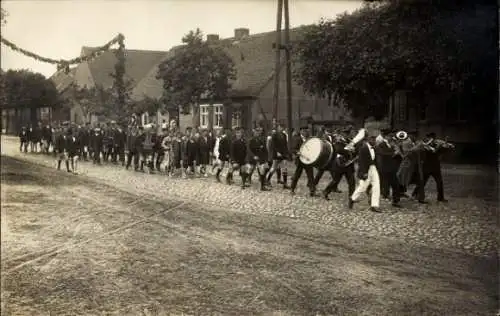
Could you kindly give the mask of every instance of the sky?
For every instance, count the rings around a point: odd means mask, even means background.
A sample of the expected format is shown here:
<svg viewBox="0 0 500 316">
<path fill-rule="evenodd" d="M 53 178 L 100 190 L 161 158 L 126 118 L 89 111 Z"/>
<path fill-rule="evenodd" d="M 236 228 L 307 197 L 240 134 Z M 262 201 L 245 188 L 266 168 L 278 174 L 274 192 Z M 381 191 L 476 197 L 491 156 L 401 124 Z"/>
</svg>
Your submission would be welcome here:
<svg viewBox="0 0 500 316">
<path fill-rule="evenodd" d="M 126 47 L 130 49 L 159 50 L 166 50 L 181 43 L 181 38 L 191 30 L 199 28 L 206 34 L 218 34 L 222 38 L 232 37 L 236 28 L 245 27 L 250 29 L 250 34 L 276 30 L 277 0 L 224 0 L 220 1 L 208 0 L 108 0 L 2 0 L 2 8 L 8 12 L 7 23 L 1 30 L 1 35 L 18 46 L 42 56 L 55 59 L 71 59 L 79 56 L 82 46 L 101 46 L 120 33 L 124 34 Z M 360 1 L 350 0 L 346 1 L 326 0 L 321 1 L 307 0 L 290 0 L 290 21 L 291 27 L 316 23 L 322 18 L 333 18 L 346 11 L 351 12 L 362 6 Z M 55 66 L 37 61 L 1 45 L 1 66 L 2 70 L 15 69 L 29 69 L 49 77 L 57 70 Z"/>
</svg>

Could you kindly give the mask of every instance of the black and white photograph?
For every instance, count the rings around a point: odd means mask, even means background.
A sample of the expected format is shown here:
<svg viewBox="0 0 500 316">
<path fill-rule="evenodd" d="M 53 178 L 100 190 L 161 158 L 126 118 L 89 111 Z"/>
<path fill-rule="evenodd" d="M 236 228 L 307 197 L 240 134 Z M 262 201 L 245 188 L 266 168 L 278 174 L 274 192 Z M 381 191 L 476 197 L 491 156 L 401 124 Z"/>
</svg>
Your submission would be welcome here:
<svg viewBox="0 0 500 316">
<path fill-rule="evenodd" d="M 142 316 L 192 315 L 349 316 L 448 316 L 499 315 L 499 189 L 500 9 L 495 1 L 475 0 L 1 0 L 0 97 L 1 316 L 137 315 Z"/>
</svg>

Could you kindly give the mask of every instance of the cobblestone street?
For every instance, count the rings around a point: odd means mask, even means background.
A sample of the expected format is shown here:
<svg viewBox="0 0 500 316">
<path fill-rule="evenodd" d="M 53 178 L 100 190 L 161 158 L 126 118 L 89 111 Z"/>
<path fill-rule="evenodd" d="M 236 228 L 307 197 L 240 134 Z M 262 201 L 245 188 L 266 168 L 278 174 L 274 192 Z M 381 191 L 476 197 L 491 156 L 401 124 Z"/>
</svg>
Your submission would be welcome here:
<svg viewBox="0 0 500 316">
<path fill-rule="evenodd" d="M 404 209 L 392 209 L 386 201 L 382 205 L 386 211 L 382 214 L 376 214 L 365 210 L 366 199 L 355 206 L 354 211 L 349 211 L 346 206 L 346 193 L 332 195 L 332 201 L 307 197 L 304 180 L 300 184 L 297 196 L 291 196 L 288 191 L 277 188 L 270 192 L 260 192 L 255 188 L 243 190 L 237 185 L 230 186 L 216 183 L 213 177 L 190 179 L 169 178 L 164 175 L 151 175 L 129 171 L 114 165 L 95 166 L 90 163 L 81 163 L 78 177 L 88 177 L 130 192 L 137 194 L 174 198 L 180 201 L 187 201 L 209 206 L 257 215 L 266 214 L 277 216 L 291 216 L 294 210 L 300 221 L 315 222 L 329 225 L 333 228 L 343 228 L 368 236 L 381 236 L 401 241 L 448 249 L 481 256 L 493 256 L 497 250 L 495 237 L 497 233 L 496 221 L 498 206 L 495 200 L 495 182 L 479 172 L 461 175 L 456 169 L 444 172 L 445 192 L 451 197 L 448 204 L 437 203 L 433 194 L 428 195 L 429 205 L 420 205 L 410 200 L 403 200 Z M 18 151 L 15 139 L 2 137 L 2 152 L 34 163 L 54 167 L 55 163 L 52 157 L 39 154 L 23 154 Z M 348 191 L 343 180 L 341 188 L 344 192 Z M 427 191 L 433 191 L 433 184 L 428 186 Z M 320 188 L 325 185 L 320 183 Z"/>
<path fill-rule="evenodd" d="M 188 199 L 164 193 L 145 195 L 138 179 L 133 186 L 107 184 L 94 176 L 76 176 L 24 160 L 2 155 L 2 257 L 2 315 L 261 315 L 490 315 L 495 311 L 497 299 L 496 262 L 493 258 L 469 255 L 455 251 L 411 243 L 395 238 L 386 238 L 337 225 L 320 223 L 320 213 L 299 210 L 305 215 L 298 220 L 259 211 L 258 205 L 255 210 L 246 210 L 221 199 L 222 208 L 202 203 L 196 198 Z M 202 181 L 193 180 L 194 188 L 184 188 L 192 193 L 203 192 Z M 134 173 L 120 177 L 154 180 Z M 201 193 L 202 201 L 214 201 Z M 271 199 L 276 192 L 259 198 Z M 114 174 L 116 170 L 106 169 L 105 173 Z"/>
</svg>

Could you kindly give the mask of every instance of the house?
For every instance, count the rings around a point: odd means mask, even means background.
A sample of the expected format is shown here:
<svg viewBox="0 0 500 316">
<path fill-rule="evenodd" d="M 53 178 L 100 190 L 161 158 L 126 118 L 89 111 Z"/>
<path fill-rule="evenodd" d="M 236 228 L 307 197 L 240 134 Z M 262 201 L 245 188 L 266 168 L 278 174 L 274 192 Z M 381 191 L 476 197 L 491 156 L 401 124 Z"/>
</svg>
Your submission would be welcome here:
<svg viewBox="0 0 500 316">
<path fill-rule="evenodd" d="M 70 73 L 66 74 L 62 71 L 56 72 L 51 78 L 54 82 L 59 92 L 64 95 L 72 83 L 81 88 L 85 87 L 90 88 L 100 86 L 106 89 L 111 88 L 113 84 L 113 78 L 109 75 L 114 72 L 114 67 L 117 61 L 113 49 L 105 52 L 98 57 L 89 62 L 84 62 L 71 69 Z M 126 50 L 125 54 L 126 58 L 125 69 L 125 80 L 130 82 L 133 87 L 145 77 L 149 73 L 151 69 L 157 66 L 167 53 L 163 51 L 133 50 Z M 69 102 L 72 102 L 69 118 L 73 121 L 80 123 L 87 122 L 89 119 L 81 106 L 75 100 L 71 100 L 68 95 Z M 89 47 L 83 47 L 81 51 L 81 56 L 90 55 L 95 48 Z M 144 124 L 149 123 L 152 118 L 148 115 L 143 115 Z M 94 115 L 91 120 L 99 120 Z M 161 117 L 156 118 L 161 121 Z"/>
<path fill-rule="evenodd" d="M 249 29 L 245 28 L 234 29 L 234 37 L 221 40 L 217 34 L 207 34 L 207 41 L 212 45 L 221 46 L 233 60 L 236 68 L 236 79 L 232 84 L 229 100 L 221 100 L 211 103 L 207 102 L 200 104 L 198 108 L 192 108 L 189 114 L 178 113 L 178 122 L 181 129 L 194 126 L 211 129 L 228 128 L 239 126 L 250 129 L 257 121 L 270 121 L 272 117 L 275 70 L 275 49 L 273 48 L 276 38 L 276 32 L 269 32 L 251 35 Z M 350 116 L 348 111 L 343 107 L 332 107 L 328 105 L 328 100 L 305 94 L 301 86 L 292 82 L 292 97 L 293 127 L 297 127 L 305 119 L 341 120 Z M 136 97 L 143 95 L 156 98 L 160 98 L 163 92 L 163 82 L 156 78 L 158 68 L 156 67 L 135 86 L 132 94 Z M 282 52 L 282 64 L 280 70 L 280 88 L 278 110 L 278 120 L 286 122 L 286 88 L 284 60 L 284 52 Z M 297 39 L 300 35 L 304 28 L 296 28 L 289 31 L 291 40 Z M 178 51 L 179 47 L 174 47 L 164 58 L 171 58 Z"/>
</svg>

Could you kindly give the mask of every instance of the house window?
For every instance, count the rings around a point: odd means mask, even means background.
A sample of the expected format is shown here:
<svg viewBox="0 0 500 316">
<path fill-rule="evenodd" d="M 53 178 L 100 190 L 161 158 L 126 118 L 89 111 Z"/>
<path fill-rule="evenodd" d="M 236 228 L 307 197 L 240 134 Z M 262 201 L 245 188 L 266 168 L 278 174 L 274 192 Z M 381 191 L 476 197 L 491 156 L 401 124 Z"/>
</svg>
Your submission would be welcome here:
<svg viewBox="0 0 500 316">
<path fill-rule="evenodd" d="M 214 107 L 214 122 L 213 127 L 216 128 L 222 128 L 223 126 L 223 105 L 221 104 L 215 104 Z"/>
<path fill-rule="evenodd" d="M 241 111 L 237 110 L 232 113 L 232 128 L 241 127 Z"/>
<path fill-rule="evenodd" d="M 200 127 L 203 128 L 208 128 L 209 122 L 209 106 L 207 105 L 200 105 Z"/>
</svg>

